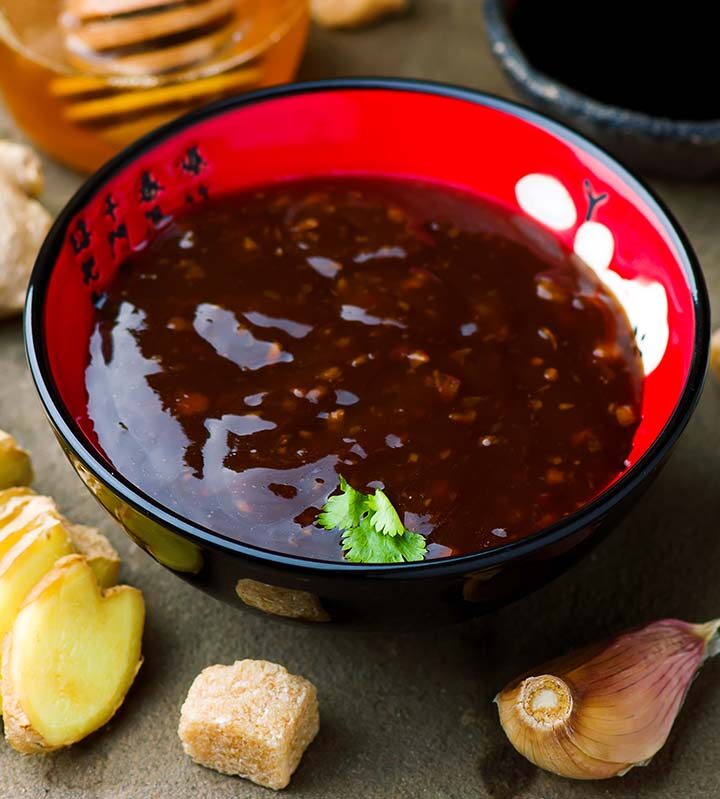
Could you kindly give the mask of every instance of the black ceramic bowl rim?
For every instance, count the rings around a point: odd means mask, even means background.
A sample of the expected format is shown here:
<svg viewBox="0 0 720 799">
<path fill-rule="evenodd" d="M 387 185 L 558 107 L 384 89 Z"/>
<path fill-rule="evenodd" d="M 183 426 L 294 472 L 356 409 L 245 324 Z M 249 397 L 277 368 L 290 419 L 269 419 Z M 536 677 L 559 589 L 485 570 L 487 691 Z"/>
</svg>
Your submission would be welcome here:
<svg viewBox="0 0 720 799">
<path fill-rule="evenodd" d="M 589 118 L 607 130 L 624 135 L 630 133 L 651 139 L 695 144 L 720 142 L 720 120 L 682 120 L 656 116 L 602 102 L 572 89 L 536 68 L 528 61 L 508 25 L 505 0 L 485 0 L 484 11 L 487 34 L 493 53 L 513 79 L 531 95 L 548 106 L 553 103 L 566 115 Z"/>
<path fill-rule="evenodd" d="M 590 526 L 637 489 L 664 460 L 688 421 L 697 402 L 707 367 L 710 334 L 709 303 L 701 268 L 687 238 L 667 208 L 651 190 L 603 150 L 568 128 L 519 104 L 484 93 L 447 84 L 395 78 L 338 78 L 276 87 L 221 100 L 191 112 L 155 130 L 123 150 L 85 181 L 58 216 L 40 251 L 30 279 L 24 319 L 26 353 L 33 379 L 48 417 L 67 447 L 86 470 L 131 506 L 159 524 L 200 545 L 232 553 L 256 563 L 330 577 L 443 577 L 497 567 L 556 543 Z M 157 143 L 198 122 L 233 109 L 304 93 L 366 89 L 379 89 L 421 93 L 465 101 L 505 112 L 562 138 L 592 156 L 614 172 L 655 213 L 675 247 L 688 280 L 695 314 L 693 349 L 687 379 L 675 409 L 656 439 L 635 465 L 594 500 L 561 521 L 521 539 L 478 552 L 404 564 L 351 564 L 344 562 L 316 560 L 277 552 L 227 538 L 162 506 L 108 466 L 85 437 L 63 403 L 52 376 L 44 346 L 43 313 L 47 286 L 70 221 L 111 176 Z"/>
</svg>

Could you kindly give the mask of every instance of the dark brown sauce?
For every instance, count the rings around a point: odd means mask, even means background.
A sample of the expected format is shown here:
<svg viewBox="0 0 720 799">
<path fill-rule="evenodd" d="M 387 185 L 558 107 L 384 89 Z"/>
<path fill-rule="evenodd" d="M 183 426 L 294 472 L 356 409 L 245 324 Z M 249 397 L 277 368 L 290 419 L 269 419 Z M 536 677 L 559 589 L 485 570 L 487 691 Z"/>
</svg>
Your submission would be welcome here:
<svg viewBox="0 0 720 799">
<path fill-rule="evenodd" d="M 314 527 L 314 518 L 343 475 L 358 489 L 383 486 L 410 529 L 429 536 L 429 558 L 475 551 L 527 535 L 586 504 L 623 469 L 639 416 L 643 370 L 625 314 L 592 272 L 563 250 L 554 238 L 534 223 L 466 194 L 431 185 L 391 180 L 339 178 L 281 184 L 256 193 L 219 199 L 172 222 L 154 242 L 123 264 L 92 334 L 87 374 L 88 410 L 101 446 L 114 466 L 148 494 L 195 521 L 242 542 L 314 558 L 341 560 L 339 535 Z"/>
</svg>

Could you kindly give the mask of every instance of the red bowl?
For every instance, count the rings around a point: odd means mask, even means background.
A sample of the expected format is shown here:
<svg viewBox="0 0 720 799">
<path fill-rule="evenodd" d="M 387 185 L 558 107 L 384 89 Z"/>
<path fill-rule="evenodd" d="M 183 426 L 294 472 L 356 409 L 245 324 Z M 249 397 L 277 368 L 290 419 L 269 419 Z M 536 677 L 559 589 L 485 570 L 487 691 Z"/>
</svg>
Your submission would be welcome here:
<svg viewBox="0 0 720 799">
<path fill-rule="evenodd" d="M 623 513 L 661 465 L 695 407 L 706 369 L 709 335 L 708 300 L 700 268 L 687 240 L 667 210 L 646 186 L 596 146 L 560 125 L 513 103 L 468 90 L 423 82 L 379 79 L 352 79 L 296 85 L 244 95 L 198 110 L 146 136 L 116 157 L 84 184 L 60 215 L 40 252 L 31 280 L 25 319 L 26 348 L 34 379 L 52 425 L 79 475 L 130 535 L 158 560 L 219 597 L 283 616 L 376 624 L 402 622 L 407 617 L 447 620 L 483 611 L 533 589 L 567 566 Z M 283 179 L 332 174 L 369 174 L 415 178 L 443 183 L 481 195 L 510 209 L 514 224 L 522 226 L 529 215 L 546 227 L 549 244 L 555 239 L 578 253 L 616 293 L 634 326 L 646 370 L 641 420 L 626 469 L 588 505 L 554 525 L 524 539 L 478 553 L 400 566 L 352 566 L 283 555 L 228 539 L 165 508 L 115 470 L 99 449 L 86 413 L 85 371 L 94 310 L 127 253 L 146 244 L 171 216 L 211 197 Z"/>
</svg>

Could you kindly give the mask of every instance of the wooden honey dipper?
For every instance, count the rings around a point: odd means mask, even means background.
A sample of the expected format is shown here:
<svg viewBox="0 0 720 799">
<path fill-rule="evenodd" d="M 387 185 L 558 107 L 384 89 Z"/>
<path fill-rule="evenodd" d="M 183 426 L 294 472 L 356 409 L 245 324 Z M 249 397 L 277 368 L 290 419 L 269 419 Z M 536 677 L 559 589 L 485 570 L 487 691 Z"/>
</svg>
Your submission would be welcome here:
<svg viewBox="0 0 720 799">
<path fill-rule="evenodd" d="M 65 38 L 65 47 L 68 58 L 75 66 L 96 74 L 155 75 L 185 67 L 211 56 L 231 40 L 238 0 L 65 0 L 64 9 L 60 16 L 60 26 Z"/>
<path fill-rule="evenodd" d="M 232 43 L 237 23 L 237 10 L 243 0 L 65 0 L 59 21 L 68 60 L 83 74 L 61 76 L 53 80 L 50 87 L 54 94 L 68 103 L 65 110 L 66 119 L 99 128 L 106 140 L 123 144 L 155 126 L 164 123 L 194 104 L 229 91 L 246 89 L 260 81 L 261 73 L 257 66 L 247 66 L 186 81 L 167 80 L 176 72 L 210 59 Z"/>
</svg>

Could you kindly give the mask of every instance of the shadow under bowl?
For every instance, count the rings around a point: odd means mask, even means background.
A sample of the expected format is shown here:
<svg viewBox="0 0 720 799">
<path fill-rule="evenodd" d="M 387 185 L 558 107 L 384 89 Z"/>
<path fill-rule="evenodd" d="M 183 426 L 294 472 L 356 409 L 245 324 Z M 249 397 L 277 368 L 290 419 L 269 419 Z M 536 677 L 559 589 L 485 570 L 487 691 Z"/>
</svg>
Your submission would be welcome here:
<svg viewBox="0 0 720 799">
<path fill-rule="evenodd" d="M 81 187 L 58 217 L 41 250 L 30 283 L 25 316 L 26 349 L 34 381 L 56 435 L 81 479 L 129 536 L 159 562 L 199 588 L 234 605 L 286 619 L 353 627 L 403 628 L 455 621 L 492 610 L 543 585 L 583 555 L 623 516 L 658 471 L 694 409 L 706 370 L 709 336 L 708 301 L 701 273 L 687 240 L 663 205 L 646 187 L 600 149 L 561 125 L 511 102 L 451 86 L 393 79 L 342 79 L 275 88 L 222 101 L 181 118 L 141 139 L 108 163 Z M 399 565 L 363 565 L 319 561 L 272 551 L 218 534 L 161 504 L 115 469 L 99 448 L 87 411 L 85 372 L 95 310 L 127 254 L 151 240 L 170 217 L 205 199 L 287 178 L 330 174 L 366 174 L 419 178 L 472 191 L 506 207 L 510 224 L 522 227 L 532 217 L 546 226 L 538 245 L 574 249 L 613 288 L 633 323 L 645 365 L 642 417 L 625 470 L 589 504 L 559 522 L 528 537 L 473 554 Z"/>
<path fill-rule="evenodd" d="M 602 102 L 571 88 L 535 67 L 518 44 L 510 25 L 510 15 L 517 0 L 485 0 L 484 9 L 486 32 L 493 54 L 518 93 L 534 107 L 582 133 L 643 174 L 680 179 L 706 179 L 720 176 L 720 120 L 682 120 L 656 116 Z"/>
</svg>

